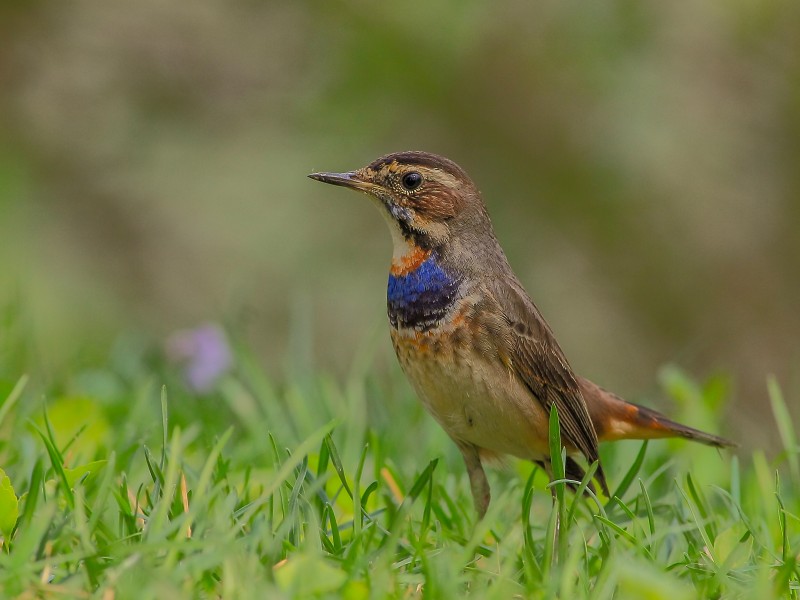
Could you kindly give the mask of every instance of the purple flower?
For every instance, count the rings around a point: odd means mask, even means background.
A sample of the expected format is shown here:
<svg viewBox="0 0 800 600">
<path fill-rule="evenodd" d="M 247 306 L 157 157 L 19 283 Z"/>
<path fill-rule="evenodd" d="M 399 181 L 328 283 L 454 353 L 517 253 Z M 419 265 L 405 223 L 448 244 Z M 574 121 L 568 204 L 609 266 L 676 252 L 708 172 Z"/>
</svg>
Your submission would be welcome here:
<svg viewBox="0 0 800 600">
<path fill-rule="evenodd" d="M 228 371 L 232 364 L 232 354 L 224 332 L 220 326 L 210 323 L 195 328 L 175 332 L 167 339 L 166 346 L 168 358 L 173 362 L 181 364 L 183 368 L 183 375 L 187 384 L 192 390 L 202 393 L 210 391 L 214 386 L 218 379 Z"/>
</svg>

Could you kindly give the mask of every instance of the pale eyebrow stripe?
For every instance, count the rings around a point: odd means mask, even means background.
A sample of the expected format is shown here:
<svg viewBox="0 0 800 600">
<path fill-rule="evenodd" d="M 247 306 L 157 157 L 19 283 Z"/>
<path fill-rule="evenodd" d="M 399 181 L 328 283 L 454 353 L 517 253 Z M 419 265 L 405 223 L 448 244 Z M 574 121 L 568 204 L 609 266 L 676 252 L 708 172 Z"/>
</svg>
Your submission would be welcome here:
<svg viewBox="0 0 800 600">
<path fill-rule="evenodd" d="M 419 169 L 423 176 L 428 174 L 434 177 L 438 183 L 451 189 L 455 189 L 459 187 L 459 183 L 458 179 L 448 172 L 438 168 L 423 167 Z"/>
</svg>

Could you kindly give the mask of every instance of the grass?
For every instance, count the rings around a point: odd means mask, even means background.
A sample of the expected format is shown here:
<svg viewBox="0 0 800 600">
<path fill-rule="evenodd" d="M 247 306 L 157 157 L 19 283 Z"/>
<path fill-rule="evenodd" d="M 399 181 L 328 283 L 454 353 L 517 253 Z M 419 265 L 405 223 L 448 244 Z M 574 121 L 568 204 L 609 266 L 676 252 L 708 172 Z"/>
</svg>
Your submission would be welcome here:
<svg viewBox="0 0 800 600">
<path fill-rule="evenodd" d="M 422 410 L 398 372 L 376 377 L 368 359 L 357 358 L 351 375 L 340 379 L 298 368 L 280 386 L 266 378 L 257 360 L 246 349 L 235 347 L 235 367 L 210 394 L 191 394 L 173 369 L 135 340 L 121 341 L 104 366 L 83 366 L 49 381 L 16 374 L 13 348 L 4 348 L 0 394 L 0 589 L 3 597 L 42 598 L 287 598 L 334 597 L 351 598 L 657 598 L 797 598 L 800 498 L 796 437 L 777 383 L 768 385 L 785 452 L 772 463 L 759 451 L 750 456 L 725 453 L 679 441 L 619 444 L 602 449 L 613 492 L 611 499 L 566 491 L 562 463 L 554 461 L 555 483 L 524 461 L 491 472 L 494 498 L 486 519 L 476 524 L 466 475 L 456 450 Z M 677 405 L 672 413 L 696 424 L 711 425 L 725 393 L 718 378 L 699 386 L 674 369 L 664 369 L 661 382 Z M 551 424 L 551 447 L 560 448 L 556 414 Z"/>
</svg>

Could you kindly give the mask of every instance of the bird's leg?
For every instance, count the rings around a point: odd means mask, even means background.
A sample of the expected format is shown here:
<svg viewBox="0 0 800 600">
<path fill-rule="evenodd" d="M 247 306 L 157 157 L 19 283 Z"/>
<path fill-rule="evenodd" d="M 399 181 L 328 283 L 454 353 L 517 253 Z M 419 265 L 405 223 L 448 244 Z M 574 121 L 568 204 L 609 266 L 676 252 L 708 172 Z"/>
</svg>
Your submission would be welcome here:
<svg viewBox="0 0 800 600">
<path fill-rule="evenodd" d="M 490 487 L 484 470 L 481 461 L 478 447 L 472 444 L 457 442 L 458 447 L 462 454 L 467 468 L 475 509 L 478 514 L 479 519 L 482 519 L 486 514 L 490 501 Z"/>
</svg>

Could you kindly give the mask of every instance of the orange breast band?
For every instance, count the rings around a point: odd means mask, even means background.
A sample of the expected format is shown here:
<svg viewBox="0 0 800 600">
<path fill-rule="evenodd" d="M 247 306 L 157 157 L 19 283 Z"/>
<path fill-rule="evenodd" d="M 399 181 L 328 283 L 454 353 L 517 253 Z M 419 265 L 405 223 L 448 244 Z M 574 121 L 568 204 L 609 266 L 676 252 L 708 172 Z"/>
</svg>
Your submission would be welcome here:
<svg viewBox="0 0 800 600">
<path fill-rule="evenodd" d="M 395 276 L 403 276 L 417 269 L 430 255 L 432 251 L 423 249 L 415 246 L 409 253 L 397 259 L 393 259 L 390 268 L 390 273 Z"/>
</svg>

